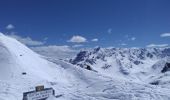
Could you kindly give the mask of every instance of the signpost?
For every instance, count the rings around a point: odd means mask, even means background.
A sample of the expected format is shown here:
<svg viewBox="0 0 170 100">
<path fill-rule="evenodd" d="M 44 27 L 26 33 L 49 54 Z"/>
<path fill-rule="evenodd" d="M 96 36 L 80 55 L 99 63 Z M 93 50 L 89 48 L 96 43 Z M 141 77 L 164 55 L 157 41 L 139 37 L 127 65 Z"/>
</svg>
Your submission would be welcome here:
<svg viewBox="0 0 170 100">
<path fill-rule="evenodd" d="M 35 89 L 37 90 L 23 93 L 23 100 L 45 100 L 49 97 L 51 96 L 55 96 L 55 92 L 54 89 L 50 88 L 44 88 L 44 86 L 37 86 Z"/>
<path fill-rule="evenodd" d="M 34 87 L 36 88 L 36 91 L 40 91 L 44 90 L 44 86 L 43 85 L 41 86 Z"/>
</svg>

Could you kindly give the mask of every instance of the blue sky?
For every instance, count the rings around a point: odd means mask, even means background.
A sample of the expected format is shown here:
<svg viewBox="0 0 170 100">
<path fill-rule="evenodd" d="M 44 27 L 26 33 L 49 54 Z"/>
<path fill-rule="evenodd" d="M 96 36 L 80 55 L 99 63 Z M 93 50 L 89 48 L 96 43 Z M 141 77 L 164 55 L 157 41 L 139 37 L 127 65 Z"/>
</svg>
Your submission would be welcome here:
<svg viewBox="0 0 170 100">
<path fill-rule="evenodd" d="M 8 32 L 8 34 L 12 32 L 21 37 L 26 38 L 26 36 L 28 40 L 43 41 L 43 45 L 65 45 L 79 47 L 77 46 L 90 47 L 98 46 L 107 47 L 111 46 L 116 47 L 145 47 L 150 44 L 151 45 L 161 45 L 161 46 L 170 44 L 170 36 L 168 35 L 170 32 L 170 0 L 2 0 L 0 8 L 0 32 Z M 161 36 L 161 34 L 165 34 L 166 36 Z"/>
</svg>

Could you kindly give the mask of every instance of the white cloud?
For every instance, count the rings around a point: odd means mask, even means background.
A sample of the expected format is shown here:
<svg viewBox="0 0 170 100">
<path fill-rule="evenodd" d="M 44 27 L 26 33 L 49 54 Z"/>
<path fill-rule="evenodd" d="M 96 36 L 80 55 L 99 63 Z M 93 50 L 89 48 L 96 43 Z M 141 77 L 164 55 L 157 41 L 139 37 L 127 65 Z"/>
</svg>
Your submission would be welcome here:
<svg viewBox="0 0 170 100">
<path fill-rule="evenodd" d="M 125 46 L 128 44 L 125 43 L 123 43 L 119 45 Z"/>
<path fill-rule="evenodd" d="M 6 26 L 6 29 L 10 30 L 15 28 L 15 26 L 11 24 L 10 24 Z"/>
<path fill-rule="evenodd" d="M 136 40 L 136 37 L 132 37 L 131 39 L 132 41 Z"/>
<path fill-rule="evenodd" d="M 125 38 L 129 41 L 133 41 L 136 40 L 136 37 L 129 36 L 128 33 L 126 36 L 125 34 Z"/>
<path fill-rule="evenodd" d="M 110 34 L 112 33 L 112 29 L 110 27 L 107 32 Z"/>
<path fill-rule="evenodd" d="M 71 49 L 70 46 L 65 45 L 61 46 L 51 45 L 48 46 L 44 46 L 32 47 L 34 50 L 38 51 L 42 51 L 43 50 L 55 52 L 59 51 L 63 51 L 64 53 L 64 51 L 69 52 L 75 51 Z"/>
<path fill-rule="evenodd" d="M 74 48 L 82 47 L 84 45 L 78 44 L 76 45 L 71 46 Z"/>
<path fill-rule="evenodd" d="M 26 45 L 31 46 L 37 46 L 45 44 L 43 43 L 45 42 L 33 40 L 29 37 L 22 37 L 17 35 L 13 33 L 8 35 L 9 36 L 16 39 L 17 40 Z"/>
<path fill-rule="evenodd" d="M 78 52 L 78 50 L 75 50 L 69 46 L 65 45 L 61 46 L 53 45 L 49 45 L 51 46 L 43 46 L 31 47 L 32 50 L 42 55 L 55 59 L 62 59 L 71 58 L 77 54 Z"/>
<path fill-rule="evenodd" d="M 167 47 L 169 45 L 167 44 L 150 44 L 145 47 L 151 48 L 156 47 Z"/>
<path fill-rule="evenodd" d="M 69 40 L 67 41 L 69 42 L 80 43 L 87 42 L 87 39 L 84 37 L 77 35 L 75 36 L 74 36 Z"/>
<path fill-rule="evenodd" d="M 159 36 L 161 37 L 170 37 L 170 33 L 164 33 Z"/>
<path fill-rule="evenodd" d="M 95 38 L 90 41 L 96 42 L 99 40 L 96 38 Z"/>
<path fill-rule="evenodd" d="M 112 49 L 116 47 L 113 46 L 108 46 L 110 47 L 105 47 L 108 49 Z"/>
</svg>

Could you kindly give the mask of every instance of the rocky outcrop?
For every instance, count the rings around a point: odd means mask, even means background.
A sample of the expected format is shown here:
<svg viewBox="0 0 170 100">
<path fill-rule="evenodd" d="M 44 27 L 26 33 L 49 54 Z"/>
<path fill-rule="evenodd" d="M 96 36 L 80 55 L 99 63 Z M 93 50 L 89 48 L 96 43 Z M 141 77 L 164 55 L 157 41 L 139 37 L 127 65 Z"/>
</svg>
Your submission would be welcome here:
<svg viewBox="0 0 170 100">
<path fill-rule="evenodd" d="M 168 71 L 170 71 L 170 63 L 166 63 L 164 67 L 161 72 L 164 73 Z"/>
</svg>

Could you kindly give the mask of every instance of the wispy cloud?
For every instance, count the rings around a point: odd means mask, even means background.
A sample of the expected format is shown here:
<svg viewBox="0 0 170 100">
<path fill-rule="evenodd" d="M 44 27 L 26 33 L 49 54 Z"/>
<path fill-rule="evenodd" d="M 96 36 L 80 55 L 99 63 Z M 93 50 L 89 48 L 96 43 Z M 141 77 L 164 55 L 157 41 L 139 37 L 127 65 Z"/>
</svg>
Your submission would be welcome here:
<svg viewBox="0 0 170 100">
<path fill-rule="evenodd" d="M 58 59 L 63 59 L 70 58 L 76 55 L 78 51 L 76 50 L 75 50 L 69 46 L 65 45 L 60 46 L 54 45 L 50 45 L 48 46 L 43 46 L 31 47 L 31 49 L 40 54 L 51 58 Z"/>
<path fill-rule="evenodd" d="M 156 47 L 167 47 L 169 45 L 167 44 L 150 44 L 145 47 L 151 48 Z"/>
<path fill-rule="evenodd" d="M 126 36 L 125 34 L 125 38 L 129 41 L 133 41 L 136 40 L 136 37 L 129 36 L 128 33 Z"/>
<path fill-rule="evenodd" d="M 120 45 L 124 46 L 128 45 L 126 43 L 121 43 Z"/>
<path fill-rule="evenodd" d="M 110 28 L 106 31 L 110 34 L 112 33 L 112 29 Z"/>
<path fill-rule="evenodd" d="M 97 42 L 98 40 L 99 39 L 95 38 L 91 40 L 93 42 Z"/>
<path fill-rule="evenodd" d="M 136 40 L 136 37 L 132 37 L 131 39 L 132 41 Z"/>
<path fill-rule="evenodd" d="M 87 39 L 86 38 L 82 36 L 76 35 L 77 36 L 73 36 L 69 41 L 68 39 L 68 42 L 79 43 L 87 42 Z"/>
<path fill-rule="evenodd" d="M 79 44 L 71 46 L 74 48 L 84 47 L 82 46 L 84 45 Z"/>
<path fill-rule="evenodd" d="M 163 33 L 159 36 L 162 37 L 170 37 L 170 33 Z"/>
<path fill-rule="evenodd" d="M 11 24 L 10 24 L 6 26 L 6 29 L 10 30 L 15 28 L 15 26 Z"/>
<path fill-rule="evenodd" d="M 50 46 L 45 46 L 31 47 L 36 51 L 43 51 L 41 50 L 45 51 L 49 51 L 54 52 L 61 51 L 65 52 L 64 51 L 70 52 L 75 51 L 71 49 L 70 46 L 65 45 L 61 46 L 53 45 L 48 45 Z"/>
<path fill-rule="evenodd" d="M 22 37 L 18 35 L 17 35 L 14 33 L 10 34 L 7 36 L 14 38 L 24 44 L 30 46 L 37 46 L 42 45 L 46 42 L 38 41 L 34 40 L 29 37 Z"/>
</svg>

